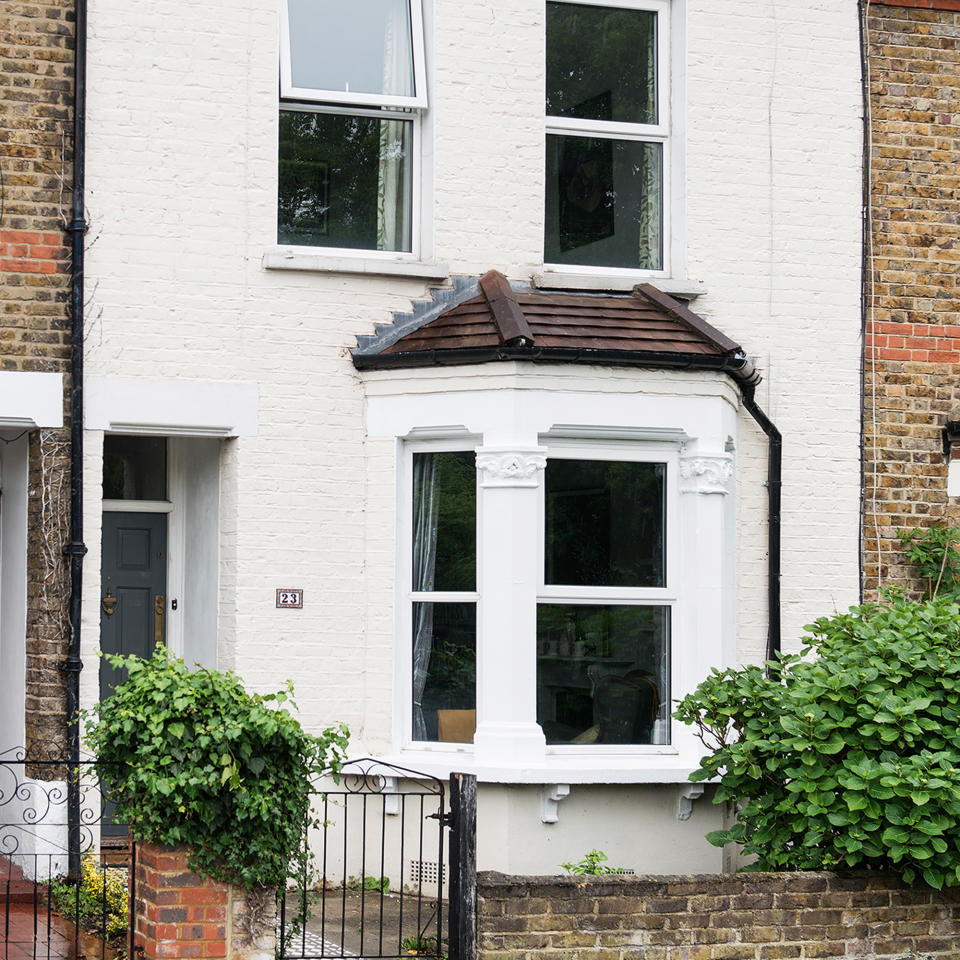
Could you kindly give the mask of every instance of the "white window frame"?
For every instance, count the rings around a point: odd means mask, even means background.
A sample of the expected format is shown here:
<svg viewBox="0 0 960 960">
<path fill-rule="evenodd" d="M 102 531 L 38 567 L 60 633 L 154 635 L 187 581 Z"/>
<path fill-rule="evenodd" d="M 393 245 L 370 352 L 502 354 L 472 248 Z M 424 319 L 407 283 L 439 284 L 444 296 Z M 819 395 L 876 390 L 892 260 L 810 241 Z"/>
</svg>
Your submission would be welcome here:
<svg viewBox="0 0 960 960">
<path fill-rule="evenodd" d="M 661 160 L 661 245 L 662 259 L 661 268 L 652 270 L 640 267 L 610 267 L 544 262 L 544 270 L 559 274 L 594 274 L 613 277 L 631 276 L 670 277 L 680 268 L 681 255 L 674 246 L 681 238 L 674 221 L 682 212 L 682 198 L 677 196 L 675 180 L 679 181 L 675 167 L 680 155 L 672 133 L 677 96 L 681 84 L 676 65 L 680 58 L 674 46 L 674 28 L 670 18 L 676 14 L 681 0 L 550 0 L 554 2 L 583 6 L 616 7 L 657 13 L 657 124 L 647 124 L 600 121 L 545 115 L 545 137 L 550 135 L 601 138 L 661 144 Z"/>
<path fill-rule="evenodd" d="M 295 87 L 292 82 L 288 0 L 280 0 L 280 94 L 279 111 L 306 112 L 409 121 L 412 129 L 410 152 L 411 177 L 410 216 L 410 250 L 379 250 L 375 248 L 301 245 L 278 243 L 278 247 L 295 255 L 310 256 L 318 254 L 331 261 L 358 259 L 388 262 L 420 260 L 424 254 L 422 210 L 428 198 L 424 186 L 424 166 L 425 162 L 424 133 L 428 107 L 423 0 L 409 0 L 414 76 L 414 96 L 406 97 Z"/>
<path fill-rule="evenodd" d="M 280 69 L 281 99 L 298 100 L 359 106 L 427 109 L 427 92 L 423 14 L 420 0 L 407 0 L 410 16 L 414 85 L 414 94 L 410 96 L 349 92 L 319 88 L 307 88 L 294 86 L 292 79 L 292 69 L 290 45 L 289 0 L 280 0 Z"/>
<path fill-rule="evenodd" d="M 400 655 L 396 671 L 397 688 L 400 698 L 400 709 L 395 711 L 395 718 L 401 724 L 394 741 L 401 743 L 404 749 L 435 751 L 442 753 L 460 753 L 473 748 L 470 744 L 434 741 L 413 740 L 413 604 L 423 602 L 446 603 L 475 603 L 477 631 L 475 638 L 476 652 L 479 661 L 479 619 L 481 614 L 480 569 L 480 499 L 478 486 L 476 500 L 476 545 L 477 561 L 475 587 L 474 591 L 416 591 L 412 589 L 413 571 L 413 458 L 416 453 L 474 452 L 481 442 L 476 436 L 465 435 L 459 438 L 403 442 L 401 450 L 400 482 L 398 486 L 398 535 L 397 576 L 399 603 L 397 622 Z"/>
<path fill-rule="evenodd" d="M 541 472 L 538 490 L 537 556 L 539 569 L 534 599 L 536 603 L 612 604 L 665 607 L 670 608 L 670 686 L 673 691 L 679 682 L 675 640 L 681 602 L 678 462 L 678 444 L 633 440 L 551 439 L 546 445 L 548 459 L 665 463 L 664 489 L 665 507 L 665 587 L 580 587 L 545 584 L 545 483 Z M 421 592 L 412 590 L 413 486 L 413 458 L 416 453 L 473 452 L 483 445 L 478 436 L 465 434 L 459 438 L 401 441 L 399 458 L 397 567 L 398 601 L 397 622 L 399 655 L 395 676 L 400 703 L 395 713 L 395 741 L 402 749 L 447 754 L 473 753 L 473 744 L 414 740 L 412 735 L 413 641 L 413 603 L 423 602 L 472 603 L 476 604 L 476 637 L 477 683 L 479 678 L 481 624 L 485 603 L 495 602 L 495 598 L 484 599 L 480 580 L 483 551 L 513 549 L 512 543 L 488 544 L 481 538 L 483 499 L 480 495 L 478 470 L 476 535 L 477 579 L 475 591 Z M 672 741 L 664 744 L 547 745 L 546 756 L 634 756 L 676 754 Z M 536 697 L 535 687 L 529 694 Z"/>
<path fill-rule="evenodd" d="M 670 690 L 677 685 L 675 647 L 677 612 L 681 603 L 678 514 L 679 508 L 678 449 L 676 444 L 659 444 L 654 442 L 617 440 L 601 441 L 555 439 L 545 443 L 548 468 L 550 460 L 563 459 L 664 464 L 664 538 L 665 544 L 664 587 L 616 587 L 549 585 L 545 582 L 545 546 L 546 484 L 541 482 L 539 491 L 538 532 L 539 579 L 536 604 L 625 605 L 664 607 L 670 609 L 669 648 Z M 546 756 L 618 756 L 675 753 L 672 736 L 667 744 L 547 744 Z"/>
</svg>

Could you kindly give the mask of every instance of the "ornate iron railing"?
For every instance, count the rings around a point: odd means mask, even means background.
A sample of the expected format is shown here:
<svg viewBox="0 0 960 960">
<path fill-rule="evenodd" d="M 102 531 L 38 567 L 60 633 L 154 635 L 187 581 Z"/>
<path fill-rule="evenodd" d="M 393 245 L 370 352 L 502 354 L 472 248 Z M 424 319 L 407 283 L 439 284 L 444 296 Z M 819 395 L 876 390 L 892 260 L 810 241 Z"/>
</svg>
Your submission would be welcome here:
<svg viewBox="0 0 960 960">
<path fill-rule="evenodd" d="M 111 960 L 128 952 L 132 914 L 135 847 L 127 838 L 125 825 L 118 823 L 105 808 L 94 759 L 74 761 L 58 756 L 32 757 L 21 747 L 0 752 L 0 930 L 4 936 L 0 960 L 12 960 L 26 956 L 37 958 L 85 955 L 89 959 Z"/>
</svg>

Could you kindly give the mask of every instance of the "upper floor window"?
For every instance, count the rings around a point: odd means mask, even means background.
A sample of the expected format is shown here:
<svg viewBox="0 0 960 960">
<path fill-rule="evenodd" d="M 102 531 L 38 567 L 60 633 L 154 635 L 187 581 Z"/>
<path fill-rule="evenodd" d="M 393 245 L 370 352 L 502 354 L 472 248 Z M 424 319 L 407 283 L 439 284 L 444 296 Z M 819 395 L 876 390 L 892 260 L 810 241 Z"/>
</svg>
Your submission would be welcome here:
<svg viewBox="0 0 960 960">
<path fill-rule="evenodd" d="M 546 5 L 546 89 L 545 262 L 552 264 L 658 271 L 665 269 L 669 110 L 669 0 L 550 0 Z"/>
<path fill-rule="evenodd" d="M 415 166 L 419 137 L 419 112 L 426 107 L 423 27 L 419 0 L 359 0 L 351 5 L 334 0 L 283 0 L 281 32 L 281 102 L 279 136 L 278 242 L 287 244 L 347 249 L 413 252 L 415 234 Z"/>
</svg>

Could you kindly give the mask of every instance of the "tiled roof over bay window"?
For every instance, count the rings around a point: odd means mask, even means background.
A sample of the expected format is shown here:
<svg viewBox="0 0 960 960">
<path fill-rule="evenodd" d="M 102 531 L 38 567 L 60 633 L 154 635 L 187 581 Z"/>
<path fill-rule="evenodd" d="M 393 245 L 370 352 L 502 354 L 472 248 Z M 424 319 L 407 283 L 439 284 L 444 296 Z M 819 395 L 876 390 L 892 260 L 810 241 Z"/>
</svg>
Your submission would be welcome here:
<svg viewBox="0 0 960 960">
<path fill-rule="evenodd" d="M 457 302 L 438 312 L 426 312 L 421 326 L 408 318 L 401 335 L 391 337 L 388 327 L 353 352 L 354 364 L 361 369 L 517 360 L 733 369 L 744 363 L 742 348 L 681 303 L 648 284 L 638 285 L 631 296 L 570 294 L 513 288 L 504 275 L 492 269 L 475 283 L 465 287 Z"/>
</svg>

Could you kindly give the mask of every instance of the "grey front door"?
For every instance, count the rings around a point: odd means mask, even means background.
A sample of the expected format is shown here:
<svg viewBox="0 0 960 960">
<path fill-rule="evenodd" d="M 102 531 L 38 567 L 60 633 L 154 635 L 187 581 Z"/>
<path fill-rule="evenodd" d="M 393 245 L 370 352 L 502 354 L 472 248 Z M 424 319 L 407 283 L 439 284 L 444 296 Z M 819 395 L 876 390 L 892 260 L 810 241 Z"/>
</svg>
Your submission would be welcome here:
<svg viewBox="0 0 960 960">
<path fill-rule="evenodd" d="M 131 654 L 148 658 L 157 642 L 164 642 L 167 550 L 167 518 L 166 514 L 146 513 L 104 512 L 103 517 L 101 583 L 101 649 L 104 653 Z M 100 675 L 100 698 L 105 699 L 126 676 L 126 671 L 115 669 L 101 660 Z"/>
</svg>

